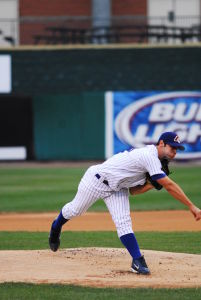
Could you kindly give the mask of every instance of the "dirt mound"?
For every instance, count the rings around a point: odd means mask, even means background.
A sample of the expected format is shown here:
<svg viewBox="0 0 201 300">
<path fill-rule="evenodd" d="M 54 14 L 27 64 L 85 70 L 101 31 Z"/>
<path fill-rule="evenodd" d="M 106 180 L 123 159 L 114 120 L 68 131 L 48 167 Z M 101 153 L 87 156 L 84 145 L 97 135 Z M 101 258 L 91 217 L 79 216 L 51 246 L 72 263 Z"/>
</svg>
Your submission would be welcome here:
<svg viewBox="0 0 201 300">
<path fill-rule="evenodd" d="M 65 284 L 72 284 L 85 286 L 104 287 L 128 287 L 132 288 L 141 287 L 150 287 L 159 288 L 164 287 L 168 288 L 185 287 L 201 287 L 200 273 L 201 267 L 201 255 L 197 255 L 144 250 L 143 252 L 151 272 L 150 276 L 137 275 L 130 271 L 131 258 L 125 249 L 103 248 L 77 248 L 75 249 L 65 249 L 54 253 L 49 250 L 13 251 L 0 251 L 0 259 L 1 263 L 0 274 L 0 282 L 54 283 Z"/>
</svg>

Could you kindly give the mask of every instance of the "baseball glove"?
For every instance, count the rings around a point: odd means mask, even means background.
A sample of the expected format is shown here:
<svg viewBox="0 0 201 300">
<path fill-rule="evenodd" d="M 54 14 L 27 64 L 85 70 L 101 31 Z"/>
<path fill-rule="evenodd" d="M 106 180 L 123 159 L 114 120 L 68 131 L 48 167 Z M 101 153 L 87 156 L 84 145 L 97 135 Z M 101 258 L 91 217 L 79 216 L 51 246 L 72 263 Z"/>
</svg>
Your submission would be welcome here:
<svg viewBox="0 0 201 300">
<path fill-rule="evenodd" d="M 169 161 L 165 158 L 161 160 L 162 167 L 161 170 L 168 176 L 170 174 L 169 165 L 168 167 Z M 158 181 L 152 180 L 152 179 L 148 172 L 147 171 L 146 176 L 147 181 L 148 181 L 152 184 L 155 189 L 160 190 L 164 187 L 157 182 Z"/>
</svg>

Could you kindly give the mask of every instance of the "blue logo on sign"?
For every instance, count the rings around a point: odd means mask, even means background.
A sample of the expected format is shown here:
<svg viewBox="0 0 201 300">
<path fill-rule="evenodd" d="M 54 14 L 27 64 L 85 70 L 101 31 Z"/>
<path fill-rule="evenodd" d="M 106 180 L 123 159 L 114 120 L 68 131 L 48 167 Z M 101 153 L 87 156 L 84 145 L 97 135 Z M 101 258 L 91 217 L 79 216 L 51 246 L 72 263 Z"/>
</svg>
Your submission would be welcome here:
<svg viewBox="0 0 201 300">
<path fill-rule="evenodd" d="M 186 159 L 201 158 L 201 92 L 170 92 L 168 93 L 150 93 L 146 96 L 141 93 L 114 93 L 114 107 L 115 121 L 114 125 L 115 129 L 116 141 L 117 148 L 122 147 L 125 149 L 125 143 L 128 149 L 130 147 L 141 147 L 149 144 L 153 144 L 157 143 L 159 136 L 166 131 L 173 131 L 177 133 L 181 141 L 185 146 L 185 151 L 182 153 L 178 153 L 176 157 L 178 159 Z"/>
</svg>

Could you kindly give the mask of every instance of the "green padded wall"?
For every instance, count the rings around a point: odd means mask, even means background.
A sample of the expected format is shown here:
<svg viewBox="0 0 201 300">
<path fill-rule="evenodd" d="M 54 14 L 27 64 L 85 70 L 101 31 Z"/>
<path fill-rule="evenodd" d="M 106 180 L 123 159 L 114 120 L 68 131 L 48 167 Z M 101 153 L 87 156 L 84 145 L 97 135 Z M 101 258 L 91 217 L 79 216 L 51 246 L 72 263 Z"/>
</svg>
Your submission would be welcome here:
<svg viewBox="0 0 201 300">
<path fill-rule="evenodd" d="M 201 45 L 196 46 L 138 47 L 133 46 L 125 47 L 119 46 L 112 48 L 87 48 L 72 49 L 65 47 L 58 48 L 6 49 L 0 49 L 0 54 L 12 54 L 12 94 L 33 99 L 34 150 L 36 159 L 46 160 L 53 159 L 104 159 L 104 98 L 103 91 L 112 90 L 116 91 L 133 90 L 161 90 L 165 91 L 178 90 L 201 90 Z"/>
<path fill-rule="evenodd" d="M 104 159 L 104 93 L 80 93 L 78 94 L 56 95 L 39 96 L 34 98 L 34 128 L 35 154 L 38 160 L 64 160 L 68 159 L 72 160 L 81 159 Z"/>
<path fill-rule="evenodd" d="M 24 93 L 30 95 L 37 95 L 53 93 L 56 94 L 61 94 L 83 92 L 89 91 L 122 90 L 187 90 L 201 89 L 201 47 L 185 46 L 187 47 L 166 47 L 152 48 L 148 47 L 140 48 L 136 47 L 130 48 L 96 49 L 53 49 L 49 50 L 45 49 L 16 51 L 12 50 L 0 50 L 0 53 L 11 53 L 12 57 L 13 73 L 13 93 Z"/>
</svg>

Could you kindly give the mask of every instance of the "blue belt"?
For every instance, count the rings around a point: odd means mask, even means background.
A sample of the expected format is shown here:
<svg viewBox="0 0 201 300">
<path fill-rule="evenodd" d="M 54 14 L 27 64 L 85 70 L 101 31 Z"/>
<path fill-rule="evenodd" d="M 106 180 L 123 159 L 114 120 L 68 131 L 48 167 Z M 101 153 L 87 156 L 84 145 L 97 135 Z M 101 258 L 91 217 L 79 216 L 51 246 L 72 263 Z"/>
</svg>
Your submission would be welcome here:
<svg viewBox="0 0 201 300">
<path fill-rule="evenodd" d="M 109 186 L 109 184 L 107 180 L 103 180 L 103 182 L 104 184 Z M 98 174 L 95 174 L 95 176 L 98 180 L 99 179 L 102 177 Z"/>
</svg>

